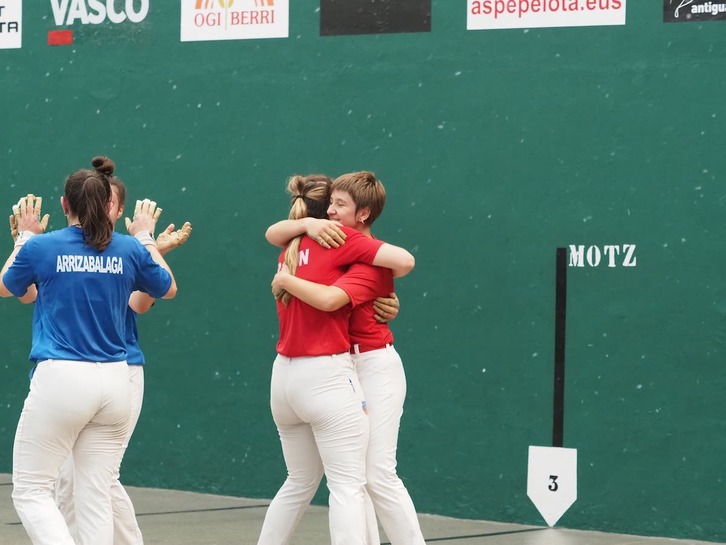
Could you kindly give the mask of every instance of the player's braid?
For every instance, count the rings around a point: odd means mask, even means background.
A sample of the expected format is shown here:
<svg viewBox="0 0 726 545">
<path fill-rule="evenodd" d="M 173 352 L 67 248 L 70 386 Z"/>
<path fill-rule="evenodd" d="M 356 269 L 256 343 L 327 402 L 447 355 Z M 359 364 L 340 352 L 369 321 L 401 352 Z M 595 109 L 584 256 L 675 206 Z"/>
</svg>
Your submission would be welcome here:
<svg viewBox="0 0 726 545">
<path fill-rule="evenodd" d="M 333 181 L 326 175 L 314 174 L 305 177 L 298 175 L 292 176 L 288 181 L 287 190 L 291 197 L 292 201 L 289 219 L 301 219 L 307 217 L 325 218 L 330 197 L 330 187 Z M 289 242 L 286 250 L 284 262 L 291 274 L 295 275 L 298 266 L 300 243 L 303 236 L 297 236 Z M 282 302 L 287 306 L 292 296 L 286 292 L 281 297 Z"/>
</svg>

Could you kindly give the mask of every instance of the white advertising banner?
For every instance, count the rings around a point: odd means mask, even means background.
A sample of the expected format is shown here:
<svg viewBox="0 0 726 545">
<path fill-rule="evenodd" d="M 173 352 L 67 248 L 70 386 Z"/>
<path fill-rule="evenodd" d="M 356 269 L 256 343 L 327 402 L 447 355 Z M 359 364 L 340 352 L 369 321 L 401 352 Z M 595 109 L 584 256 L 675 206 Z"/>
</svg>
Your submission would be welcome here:
<svg viewBox="0 0 726 545">
<path fill-rule="evenodd" d="M 626 0 L 467 0 L 467 30 L 558 27 L 616 25 L 624 25 L 626 17 Z"/>
<path fill-rule="evenodd" d="M 0 0 L 0 49 L 10 49 L 21 48 L 22 44 L 22 0 Z"/>
<path fill-rule="evenodd" d="M 289 34 L 289 0 L 181 0 L 181 41 L 207 41 L 276 38 L 286 38 Z"/>
</svg>

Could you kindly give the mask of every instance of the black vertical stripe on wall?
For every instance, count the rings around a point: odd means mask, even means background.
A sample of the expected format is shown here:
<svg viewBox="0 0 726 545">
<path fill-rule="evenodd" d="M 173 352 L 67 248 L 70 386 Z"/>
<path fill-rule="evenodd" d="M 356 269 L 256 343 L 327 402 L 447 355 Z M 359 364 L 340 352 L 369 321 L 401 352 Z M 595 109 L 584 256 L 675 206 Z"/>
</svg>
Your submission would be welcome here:
<svg viewBox="0 0 726 545">
<path fill-rule="evenodd" d="M 554 375 L 553 422 L 553 432 L 552 447 L 563 447 L 565 387 L 565 355 L 567 284 L 567 248 L 556 248 L 556 276 L 555 299 L 555 334 Z"/>
<path fill-rule="evenodd" d="M 431 32 L 431 0 L 321 0 L 321 18 L 320 35 L 325 36 L 417 32 Z"/>
</svg>

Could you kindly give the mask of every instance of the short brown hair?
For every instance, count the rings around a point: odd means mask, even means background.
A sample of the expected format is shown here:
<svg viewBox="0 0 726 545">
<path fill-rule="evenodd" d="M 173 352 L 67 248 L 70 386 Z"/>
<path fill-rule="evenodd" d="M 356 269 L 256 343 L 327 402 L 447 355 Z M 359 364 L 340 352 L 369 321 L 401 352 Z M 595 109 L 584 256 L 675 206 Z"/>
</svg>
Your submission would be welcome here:
<svg viewBox="0 0 726 545">
<path fill-rule="evenodd" d="M 370 213 L 364 224 L 369 226 L 379 217 L 383 210 L 386 198 L 386 193 L 383 185 L 372 172 L 366 171 L 360 171 L 341 175 L 333 181 L 331 191 L 342 191 L 348 193 L 351 197 L 357 209 L 368 208 Z"/>
</svg>

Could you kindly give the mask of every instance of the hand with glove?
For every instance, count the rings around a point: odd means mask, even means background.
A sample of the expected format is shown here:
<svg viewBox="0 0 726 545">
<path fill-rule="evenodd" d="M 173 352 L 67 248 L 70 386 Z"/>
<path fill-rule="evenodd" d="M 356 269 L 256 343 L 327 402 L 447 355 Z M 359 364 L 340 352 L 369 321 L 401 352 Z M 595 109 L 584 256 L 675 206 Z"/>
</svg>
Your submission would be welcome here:
<svg viewBox="0 0 726 545">
<path fill-rule="evenodd" d="M 157 247 L 160 253 L 164 255 L 170 251 L 177 248 L 185 243 L 189 239 L 192 229 L 190 222 L 185 222 L 181 229 L 174 230 L 175 225 L 171 224 L 162 232 L 157 236 L 156 241 Z"/>
<path fill-rule="evenodd" d="M 162 208 L 158 207 L 156 202 L 148 199 L 137 200 L 134 212 L 133 220 L 125 217 L 125 222 L 128 232 L 137 239 L 144 245 L 151 245 L 156 246 L 154 235 L 156 224 L 162 212 Z"/>
<path fill-rule="evenodd" d="M 11 214 L 9 217 L 10 229 L 10 233 L 13 240 L 13 242 L 15 242 L 17 238 L 18 232 L 17 225 L 17 221 L 14 214 Z"/>
<path fill-rule="evenodd" d="M 172 286 L 176 294 L 176 286 L 172 272 L 162 255 L 173 247 L 168 245 L 164 250 L 157 246 L 157 241 L 153 238 L 157 222 L 162 212 L 161 208 L 157 207 L 157 203 L 148 199 L 142 200 L 137 200 L 134 212 L 133 219 L 125 218 L 125 222 L 128 232 L 143 244 L 156 262 L 172 275 Z M 131 294 L 129 301 L 129 307 L 138 314 L 148 311 L 154 303 L 154 299 L 146 293 L 140 291 L 136 291 Z M 159 237 L 159 241 L 164 241 L 167 236 L 177 243 L 176 247 L 186 241 L 191 231 L 191 224 L 186 225 L 176 233 L 172 233 L 174 225 L 170 225 Z"/>
<path fill-rule="evenodd" d="M 12 207 L 13 214 L 9 218 L 10 223 L 11 235 L 16 246 L 21 245 L 31 237 L 37 234 L 42 234 L 47 227 L 49 220 L 49 213 L 41 218 L 42 198 L 36 197 L 32 194 L 28 194 L 27 196 L 20 199 L 17 204 Z"/>
</svg>

